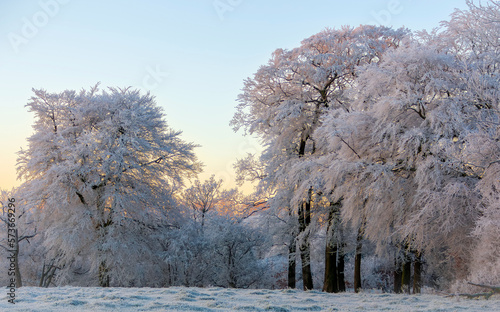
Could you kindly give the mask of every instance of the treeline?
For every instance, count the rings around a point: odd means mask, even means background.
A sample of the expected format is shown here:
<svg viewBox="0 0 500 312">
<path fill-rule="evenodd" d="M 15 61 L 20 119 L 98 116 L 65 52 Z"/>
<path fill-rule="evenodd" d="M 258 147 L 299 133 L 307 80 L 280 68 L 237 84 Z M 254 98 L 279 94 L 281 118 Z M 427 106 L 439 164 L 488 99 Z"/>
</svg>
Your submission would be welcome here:
<svg viewBox="0 0 500 312">
<path fill-rule="evenodd" d="M 423 282 L 436 287 L 459 286 L 464 279 L 493 285 L 500 283 L 499 238 L 500 221 L 499 206 L 499 118 L 500 4 L 495 1 L 477 5 L 469 1 L 469 11 L 456 10 L 440 29 L 430 33 L 371 26 L 347 27 L 325 30 L 302 41 L 299 47 L 289 50 L 277 49 L 267 64 L 261 66 L 254 76 L 246 80 L 232 124 L 236 130 L 242 129 L 262 140 L 265 150 L 259 155 L 250 155 L 236 164 L 242 178 L 257 180 L 260 192 L 273 192 L 270 205 L 276 216 L 288 224 L 290 287 L 295 287 L 295 253 L 299 253 L 304 290 L 322 286 L 313 284 L 311 252 L 317 242 L 313 236 L 326 227 L 323 290 L 335 292 L 345 290 L 344 270 L 346 255 L 350 255 L 354 271 L 350 286 L 357 291 L 363 287 L 362 258 L 374 255 L 389 264 L 393 292 L 420 292 Z M 262 172 L 257 176 L 253 173 L 258 169 Z"/>
<path fill-rule="evenodd" d="M 0 278 L 6 286 L 13 277 L 18 288 L 24 285 L 48 287 L 65 285 L 115 287 L 217 286 L 224 287 L 272 287 L 273 281 L 264 277 L 268 264 L 262 254 L 267 242 L 261 231 L 245 223 L 245 211 L 238 212 L 237 208 L 246 205 L 242 194 L 236 190 L 222 190 L 222 183 L 213 177 L 203 183 L 195 179 L 201 167 L 194 153 L 195 145 L 180 140 L 180 132 L 172 130 L 166 123 L 163 112 L 150 94 L 141 94 L 138 90 L 110 88 L 100 91 L 97 85 L 89 90 L 50 93 L 44 90 L 33 90 L 35 94 L 27 105 L 28 109 L 35 114 L 34 134 L 28 138 L 28 148 L 19 152 L 19 174 L 25 181 L 20 187 L 11 191 L 2 191 L 0 199 L 3 214 L 0 218 L 5 224 L 5 233 L 0 240 L 4 256 L 0 261 L 5 273 Z M 16 204 L 15 224 L 10 221 L 9 209 L 12 201 Z M 7 228 L 15 228 L 16 239 L 7 236 Z M 186 188 L 184 184 L 187 179 L 194 180 L 192 186 Z M 7 275 L 10 267 L 15 268 L 15 276 Z"/>
<path fill-rule="evenodd" d="M 164 114 L 151 95 L 130 89 L 98 89 L 52 93 L 38 89 L 26 107 L 35 114 L 34 133 L 28 140 L 28 148 L 19 152 L 18 174 L 25 181 L 17 190 L 2 193 L 5 223 L 8 198 L 16 198 L 18 239 L 13 257 L 19 270 L 18 287 L 23 280 L 28 285 L 135 286 L 200 286 L 322 289 L 328 292 L 377 288 L 387 291 L 419 293 L 424 286 L 440 288 L 466 288 L 466 281 L 491 285 L 500 283 L 500 180 L 500 115 L 498 110 L 500 94 L 500 4 L 494 1 L 484 5 L 468 2 L 469 10 L 455 12 L 441 28 L 430 33 L 373 26 L 329 28 L 304 40 L 298 48 L 275 51 L 267 64 L 246 80 L 231 125 L 261 139 L 263 151 L 235 162 L 238 180 L 255 182 L 255 193 L 246 197 L 236 190 L 226 190 L 213 177 L 203 183 L 195 179 L 202 168 L 194 153 L 195 145 L 184 141 L 167 125 Z M 10 251 L 6 236 L 0 244 Z M 194 181 L 190 187 L 184 186 L 187 179 Z M 10 266 L 6 255 L 1 262 Z"/>
</svg>

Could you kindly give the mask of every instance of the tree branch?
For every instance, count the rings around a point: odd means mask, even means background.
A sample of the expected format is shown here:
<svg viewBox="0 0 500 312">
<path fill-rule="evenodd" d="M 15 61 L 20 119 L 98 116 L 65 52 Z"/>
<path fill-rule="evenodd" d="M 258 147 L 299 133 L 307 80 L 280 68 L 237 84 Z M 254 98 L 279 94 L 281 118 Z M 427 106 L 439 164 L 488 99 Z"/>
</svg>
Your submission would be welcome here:
<svg viewBox="0 0 500 312">
<path fill-rule="evenodd" d="M 469 285 L 490 289 L 492 291 L 488 292 L 471 294 L 465 293 L 461 293 L 447 296 L 447 297 L 456 296 L 460 296 L 465 297 L 469 299 L 484 297 L 485 299 L 489 299 L 492 295 L 496 294 L 500 294 L 500 286 L 493 286 L 481 284 L 471 283 L 473 282 L 468 282 Z"/>
<path fill-rule="evenodd" d="M 360 159 L 361 159 L 360 155 L 342 138 L 339 135 L 339 137 L 342 143 L 343 142 L 350 150 L 351 148 L 351 152 L 352 150 L 354 154 Z"/>
</svg>

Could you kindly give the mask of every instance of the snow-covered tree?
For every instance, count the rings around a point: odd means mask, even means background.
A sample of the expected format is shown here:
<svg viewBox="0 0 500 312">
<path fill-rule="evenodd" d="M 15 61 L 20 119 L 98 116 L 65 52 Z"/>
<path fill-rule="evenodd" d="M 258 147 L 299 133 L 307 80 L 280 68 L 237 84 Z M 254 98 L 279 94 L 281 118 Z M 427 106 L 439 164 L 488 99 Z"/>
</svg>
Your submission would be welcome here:
<svg viewBox="0 0 500 312">
<path fill-rule="evenodd" d="M 16 191 L 14 188 L 12 191 L 0 190 L 0 209 L 1 207 L 0 221 L 2 221 L 2 226 L 5 230 L 5 236 L 0 241 L 0 246 L 4 254 L 2 264 L 6 264 L 6 274 L 7 284 L 10 284 L 11 279 L 15 279 L 15 287 L 19 287 L 23 286 L 23 275 L 21 275 L 21 263 L 20 258 L 25 258 L 27 249 L 20 246 L 24 240 L 23 247 L 37 234 L 36 226 L 29 218 L 29 213 L 22 204 L 20 198 L 16 196 Z"/>
<path fill-rule="evenodd" d="M 467 1 L 469 10 L 456 10 L 449 22 L 445 23 L 446 29 L 443 35 L 455 50 L 464 70 L 460 73 L 462 78 L 464 91 L 461 95 L 460 101 L 470 104 L 470 109 L 466 112 L 468 127 L 458 135 L 456 144 L 460 147 L 454 158 L 454 164 L 468 176 L 475 177 L 480 180 L 476 185 L 475 194 L 478 198 L 477 202 L 478 218 L 476 218 L 472 233 L 475 240 L 466 263 L 468 271 L 460 276 L 478 283 L 496 285 L 500 284 L 499 259 L 500 244 L 498 243 L 499 213 L 498 163 L 500 158 L 500 151 L 498 126 L 500 122 L 499 106 L 500 100 L 500 69 L 498 65 L 500 61 L 500 4 L 496 1 L 479 2 Z"/>
<path fill-rule="evenodd" d="M 482 181 L 478 184 L 478 188 L 484 198 L 481 204 L 481 215 L 477 222 L 473 233 L 477 239 L 477 244 L 473 249 L 469 277 L 474 282 L 492 285 L 500 285 L 500 244 L 498 240 L 500 236 L 500 180 L 499 182 L 500 166 L 496 163 L 490 166 Z"/>
<path fill-rule="evenodd" d="M 431 44 L 412 43 L 408 46 L 387 54 L 379 66 L 367 69 L 363 87 L 370 100 L 363 100 L 373 106 L 369 108 L 376 119 L 372 144 L 378 143 L 384 152 L 379 161 L 392 173 L 395 186 L 405 185 L 403 197 L 392 206 L 392 222 L 384 222 L 385 226 L 376 222 L 367 226 L 367 232 L 373 239 L 385 237 L 378 231 L 392 228 L 397 235 L 396 243 L 407 251 L 414 249 L 418 255 L 425 250 L 434 255 L 439 247 L 448 246 L 459 254 L 466 251 L 467 245 L 460 235 L 463 231 L 463 226 L 475 218 L 474 197 L 470 192 L 462 202 L 456 195 L 473 189 L 475 180 L 463 175 L 463 170 L 452 168 L 453 156 L 443 147 L 452 145 L 457 136 L 466 126 L 463 112 L 467 105 L 457 100 L 457 96 L 461 93 L 459 79 L 455 74 L 459 66 L 452 55 L 434 48 Z M 374 201 L 374 207 L 366 207 L 377 214 L 387 209 Z M 403 273 L 403 288 L 410 281 L 404 278 L 410 274 L 407 268 Z M 417 258 L 415 270 L 419 271 L 420 262 Z M 379 75 L 377 80 L 372 79 L 369 75 Z M 465 248 L 461 252 L 456 249 L 461 246 Z M 405 255 L 402 262 L 407 262 Z"/>
<path fill-rule="evenodd" d="M 167 267 L 167 285 L 176 285 L 204 287 L 213 286 L 237 288 L 270 288 L 273 282 L 271 269 L 264 260 L 267 237 L 261 229 L 252 225 L 249 219 L 242 219 L 237 217 L 220 215 L 216 213 L 218 207 L 214 207 L 214 213 L 205 215 L 205 222 L 203 226 L 198 222 L 189 218 L 176 229 L 168 232 L 166 236 L 165 260 Z"/>
<path fill-rule="evenodd" d="M 194 220 L 201 223 L 202 228 L 204 225 L 206 217 L 210 214 L 228 217 L 229 218 L 239 218 L 244 216 L 249 213 L 248 210 L 254 203 L 253 198 L 247 198 L 237 188 L 227 189 L 222 188 L 223 180 L 216 181 L 213 175 L 202 183 L 198 179 L 194 181 L 193 185 L 184 191 L 181 201 L 188 209 Z"/>
<path fill-rule="evenodd" d="M 201 226 L 204 226 L 206 214 L 215 209 L 215 208 L 223 199 L 221 195 L 222 190 L 221 186 L 223 182 L 222 180 L 215 181 L 215 176 L 212 175 L 209 180 L 207 180 L 202 183 L 197 179 L 190 188 L 186 189 L 183 195 L 183 199 L 185 203 L 192 211 L 194 220 L 201 219 Z"/>
<path fill-rule="evenodd" d="M 242 288 L 255 287 L 268 284 L 271 276 L 269 269 L 263 260 L 259 258 L 259 249 L 265 247 L 266 236 L 259 230 L 243 223 L 223 217 L 219 217 L 210 219 L 211 225 L 211 230 L 208 234 L 211 263 L 210 283 L 218 286 L 234 288 Z"/>
<path fill-rule="evenodd" d="M 243 128 L 250 133 L 259 136 L 266 147 L 260 158 L 265 165 L 265 179 L 261 179 L 261 185 L 276 190 L 276 198 L 287 198 L 285 202 L 273 201 L 277 207 L 291 210 L 289 214 L 300 220 L 297 235 L 301 237 L 299 246 L 302 263 L 302 270 L 305 290 L 313 288 L 310 265 L 310 251 L 308 237 L 311 233 L 311 207 L 316 194 L 313 183 L 309 178 L 309 172 L 291 169 L 305 162 L 316 152 L 317 144 L 312 135 L 321 123 L 321 116 L 332 109 L 350 110 L 350 105 L 345 93 L 352 85 L 359 66 L 379 61 L 385 50 L 396 47 L 407 33 L 405 29 L 393 30 L 385 27 L 361 26 L 357 28 L 328 29 L 304 40 L 300 47 L 290 50 L 277 49 L 266 66 L 261 66 L 253 78 L 246 80 L 243 92 L 239 98 L 240 103 L 232 122 L 235 129 Z M 292 197 L 286 196 L 291 189 L 293 192 Z"/>
<path fill-rule="evenodd" d="M 26 106 L 35 114 L 34 134 L 28 138 L 28 149 L 19 151 L 19 177 L 25 180 L 20 191 L 28 206 L 35 210 L 44 245 L 48 251 L 47 258 L 56 260 L 62 269 L 61 280 L 71 281 L 75 274 L 90 276 L 86 283 L 100 286 L 119 285 L 154 285 L 161 274 L 162 266 L 158 264 L 155 241 L 148 239 L 153 231 L 165 223 L 171 199 L 168 189 L 181 184 L 184 176 L 197 172 L 198 166 L 193 151 L 194 145 L 180 140 L 180 133 L 168 127 L 161 109 L 150 94 L 140 94 L 137 90 L 111 88 L 107 91 L 100 91 L 96 85 L 88 91 L 52 93 L 42 90 L 34 90 L 35 95 Z"/>
<path fill-rule="evenodd" d="M 343 199 L 342 217 L 362 227 L 364 236 L 378 243 L 378 252 L 404 250 L 402 262 L 414 261 L 414 291 L 420 289 L 421 256 L 425 258 L 429 265 L 441 268 L 436 273 L 451 279 L 467 276 L 472 259 L 488 258 L 485 254 L 495 255 L 496 249 L 489 242 L 492 227 L 485 226 L 495 219 L 494 199 L 497 193 L 483 182 L 498 159 L 497 129 L 498 121 L 498 31 L 498 3 L 491 3 L 487 6 L 475 5 L 469 2 L 470 10 L 455 13 L 443 32 L 408 41 L 398 49 L 385 52 L 380 62 L 367 65 L 362 69 L 350 96 L 353 103 L 349 112 L 331 111 L 323 120 L 322 126 L 316 131 L 317 154 L 320 167 L 316 174 L 325 177 L 325 187 L 334 190 L 335 197 Z M 409 290 L 408 282 L 409 266 L 402 271 L 403 287 Z M 489 247 L 479 247 L 477 239 Z"/>
</svg>

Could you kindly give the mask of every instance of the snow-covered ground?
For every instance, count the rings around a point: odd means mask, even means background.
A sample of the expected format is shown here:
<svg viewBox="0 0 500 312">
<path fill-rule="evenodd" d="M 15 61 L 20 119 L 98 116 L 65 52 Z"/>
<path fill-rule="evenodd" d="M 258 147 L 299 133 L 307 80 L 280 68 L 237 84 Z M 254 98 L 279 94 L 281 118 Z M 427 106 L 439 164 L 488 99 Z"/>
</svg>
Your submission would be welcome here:
<svg viewBox="0 0 500 312">
<path fill-rule="evenodd" d="M 165 311 L 301 311 L 452 311 L 500 311 L 500 298 L 494 297 L 488 300 L 471 300 L 462 298 L 431 295 L 407 295 L 355 293 L 331 294 L 314 291 L 305 292 L 298 290 L 241 290 L 218 288 L 194 288 L 178 287 L 154 289 L 150 288 L 88 288 L 72 287 L 50 288 L 24 287 L 16 290 L 16 304 L 8 303 L 6 294 L 1 296 L 0 311 Z"/>
</svg>

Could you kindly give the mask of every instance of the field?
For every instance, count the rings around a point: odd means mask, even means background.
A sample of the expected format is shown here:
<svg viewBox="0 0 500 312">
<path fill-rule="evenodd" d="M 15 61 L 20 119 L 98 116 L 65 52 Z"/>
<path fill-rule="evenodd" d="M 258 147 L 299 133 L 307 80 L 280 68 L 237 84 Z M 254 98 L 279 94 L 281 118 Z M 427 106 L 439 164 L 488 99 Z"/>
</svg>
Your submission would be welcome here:
<svg viewBox="0 0 500 312">
<path fill-rule="evenodd" d="M 283 311 L 402 311 L 500 311 L 500 298 L 494 297 L 488 300 L 473 300 L 456 297 L 448 297 L 428 294 L 422 295 L 405 295 L 365 293 L 357 294 L 352 293 L 330 294 L 314 291 L 305 292 L 298 290 L 250 290 L 215 288 L 189 288 L 183 287 L 161 288 L 92 288 L 70 287 L 51 288 L 23 287 L 16 290 L 16 303 L 12 304 L 7 301 L 7 296 L 3 295 L 0 304 L 0 311 L 165 311 Z"/>
</svg>

